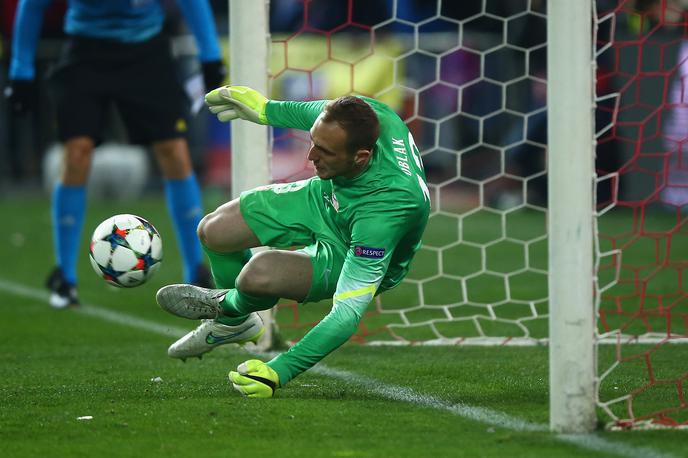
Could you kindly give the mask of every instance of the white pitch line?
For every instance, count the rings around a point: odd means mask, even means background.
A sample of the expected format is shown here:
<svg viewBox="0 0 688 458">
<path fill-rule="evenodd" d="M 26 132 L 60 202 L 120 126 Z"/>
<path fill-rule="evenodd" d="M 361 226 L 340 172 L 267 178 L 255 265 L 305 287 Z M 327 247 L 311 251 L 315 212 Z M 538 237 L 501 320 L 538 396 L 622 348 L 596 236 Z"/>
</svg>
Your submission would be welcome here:
<svg viewBox="0 0 688 458">
<path fill-rule="evenodd" d="M 318 364 L 310 370 L 323 375 L 364 386 L 370 391 L 389 399 L 418 405 L 424 407 L 429 407 L 439 410 L 446 410 L 461 417 L 495 426 L 517 431 L 549 431 L 545 425 L 529 422 L 492 409 L 467 405 L 462 403 L 453 404 L 431 396 L 420 394 L 409 388 L 388 384 L 384 384 L 377 380 L 347 371 L 328 367 Z"/>
<path fill-rule="evenodd" d="M 343 370 L 330 368 L 318 363 L 311 371 L 334 378 L 364 386 L 368 390 L 389 399 L 450 412 L 458 416 L 493 426 L 516 431 L 527 432 L 545 432 L 550 429 L 544 424 L 535 423 L 488 408 L 473 406 L 461 403 L 454 404 L 434 397 L 418 393 L 408 388 L 384 383 L 374 379 Z M 583 448 L 595 451 L 600 451 L 625 457 L 636 458 L 675 458 L 674 455 L 646 447 L 632 446 L 608 440 L 594 434 L 555 434 L 553 438 Z"/>
<path fill-rule="evenodd" d="M 459 403 L 451 403 L 431 396 L 420 394 L 409 388 L 384 383 L 378 380 L 347 371 L 328 367 L 320 363 L 312 368 L 311 371 L 326 376 L 362 386 L 369 391 L 391 400 L 408 403 L 423 407 L 447 411 L 455 415 L 485 424 L 521 432 L 548 432 L 547 425 L 531 422 L 496 410 Z M 553 438 L 582 448 L 632 458 L 678 458 L 674 455 L 646 447 L 634 446 L 608 440 L 594 434 L 555 434 Z M 169 337 L 180 337 L 189 331 L 179 327 L 164 325 L 124 313 L 105 309 L 94 305 L 84 304 L 79 308 L 73 310 L 79 313 L 115 323 Z M 47 302 L 49 296 L 47 292 L 8 281 L 0 278 L 0 290 L 19 296 Z M 253 352 L 256 354 L 266 356 L 275 354 Z"/>
<path fill-rule="evenodd" d="M 110 310 L 87 304 L 82 304 L 80 307 L 72 309 L 73 312 L 95 317 L 111 322 L 123 325 L 169 337 L 173 337 L 177 338 L 187 333 L 189 329 L 167 325 L 163 325 L 156 322 L 140 318 L 120 312 Z M 6 291 L 15 295 L 38 300 L 42 302 L 47 302 L 49 298 L 49 293 L 43 290 L 39 290 L 15 283 L 0 279 L 0 289 Z"/>
</svg>

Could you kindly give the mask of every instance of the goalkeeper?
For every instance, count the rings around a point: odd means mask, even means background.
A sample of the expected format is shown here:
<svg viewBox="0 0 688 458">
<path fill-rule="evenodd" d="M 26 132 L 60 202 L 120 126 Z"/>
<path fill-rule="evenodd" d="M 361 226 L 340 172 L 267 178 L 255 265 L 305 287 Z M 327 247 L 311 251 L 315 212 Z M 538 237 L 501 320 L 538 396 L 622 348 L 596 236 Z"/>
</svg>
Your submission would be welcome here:
<svg viewBox="0 0 688 458">
<path fill-rule="evenodd" d="M 169 285 L 159 290 L 156 298 L 162 309 L 181 317 L 204 320 L 199 327 L 170 346 L 168 356 L 182 359 L 201 355 L 222 344 L 256 341 L 265 330 L 257 311 L 271 309 L 281 297 L 304 303 L 333 298 L 333 307 L 329 314 L 300 341 L 286 352 L 265 363 L 258 360 L 246 361 L 228 375 L 235 389 L 251 397 L 268 397 L 344 343 L 353 335 L 364 312 L 374 296 L 397 285 L 406 275 L 415 252 L 419 249 L 430 209 L 429 194 L 419 152 L 405 123 L 386 105 L 370 98 L 347 96 L 336 99 L 305 102 L 269 100 L 251 88 L 226 86 L 206 94 L 206 103 L 222 122 L 241 118 L 255 123 L 310 131 L 311 142 L 308 157 L 315 167 L 316 176 L 306 180 L 256 188 L 221 206 L 200 221 L 198 233 L 209 260 L 216 285 L 224 289 L 211 290 L 189 285 Z M 305 246 L 298 251 L 279 249 L 260 252 L 252 257 L 248 249 L 257 246 L 284 248 Z"/>
</svg>

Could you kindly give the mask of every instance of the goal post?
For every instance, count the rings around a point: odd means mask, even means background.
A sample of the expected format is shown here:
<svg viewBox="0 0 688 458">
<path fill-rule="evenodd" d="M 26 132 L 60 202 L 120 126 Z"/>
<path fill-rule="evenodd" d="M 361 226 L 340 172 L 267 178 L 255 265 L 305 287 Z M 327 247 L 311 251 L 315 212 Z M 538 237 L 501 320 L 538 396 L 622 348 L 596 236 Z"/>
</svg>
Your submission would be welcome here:
<svg viewBox="0 0 688 458">
<path fill-rule="evenodd" d="M 268 8 L 269 4 L 268 0 L 230 0 L 229 5 L 230 70 L 230 84 L 249 86 L 268 96 L 268 62 L 270 38 Z M 232 122 L 231 149 L 232 198 L 237 198 L 241 192 L 259 186 L 269 184 L 271 180 L 270 162 L 271 148 L 268 127 L 241 120 Z M 259 312 L 266 325 L 266 331 L 258 343 L 259 348 L 266 349 L 271 346 L 273 337 L 272 314 L 270 310 Z"/>
<path fill-rule="evenodd" d="M 550 428 L 556 432 L 577 433 L 592 431 L 596 424 L 594 386 L 594 316 L 592 282 L 593 264 L 593 200 L 594 168 L 593 83 L 595 63 L 592 54 L 592 0 L 549 0 L 548 5 L 547 36 L 548 85 L 547 90 L 548 110 L 548 162 L 549 298 Z"/>
<path fill-rule="evenodd" d="M 229 4 L 230 58 L 230 84 L 235 85 L 244 85 L 249 86 L 264 94 L 268 94 L 268 65 L 269 45 L 268 2 L 251 0 L 231 0 Z M 270 147 L 268 127 L 243 120 L 237 120 L 231 124 L 232 134 L 231 138 L 232 156 L 232 194 L 235 198 L 243 191 L 262 185 L 268 184 L 271 180 L 270 165 Z"/>
</svg>

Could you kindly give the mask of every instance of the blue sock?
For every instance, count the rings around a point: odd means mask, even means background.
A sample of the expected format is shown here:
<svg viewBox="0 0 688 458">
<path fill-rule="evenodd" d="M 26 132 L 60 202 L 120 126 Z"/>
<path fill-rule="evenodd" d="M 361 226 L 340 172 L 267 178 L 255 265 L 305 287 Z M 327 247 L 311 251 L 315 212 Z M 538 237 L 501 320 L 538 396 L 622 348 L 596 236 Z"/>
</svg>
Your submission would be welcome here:
<svg viewBox="0 0 688 458">
<path fill-rule="evenodd" d="M 62 268 L 65 278 L 69 283 L 76 284 L 76 269 L 79 243 L 84 221 L 86 202 L 86 186 L 68 186 L 58 183 L 53 190 L 51 205 L 51 213 L 53 233 L 54 248 L 58 267 Z"/>
<path fill-rule="evenodd" d="M 195 275 L 197 266 L 202 263 L 202 249 L 196 231 L 203 214 L 201 192 L 196 178 L 193 174 L 186 178 L 180 179 L 165 180 L 165 191 L 168 209 L 172 218 L 174 225 L 179 247 L 182 253 L 184 282 L 191 283 L 196 280 Z"/>
</svg>

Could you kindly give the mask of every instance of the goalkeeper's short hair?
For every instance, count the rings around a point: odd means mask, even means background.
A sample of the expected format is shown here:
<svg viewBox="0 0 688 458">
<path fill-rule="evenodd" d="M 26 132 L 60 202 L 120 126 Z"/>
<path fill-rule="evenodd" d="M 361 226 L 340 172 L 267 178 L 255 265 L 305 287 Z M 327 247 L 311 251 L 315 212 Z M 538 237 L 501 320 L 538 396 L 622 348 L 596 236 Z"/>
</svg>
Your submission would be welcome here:
<svg viewBox="0 0 688 458">
<path fill-rule="evenodd" d="M 361 149 L 366 149 L 372 152 L 375 144 L 379 136 L 380 129 L 378 117 L 372 107 L 366 102 L 359 97 L 351 96 L 343 96 L 331 101 L 325 106 L 324 111 L 323 122 L 337 122 L 347 134 L 347 150 L 350 154 L 354 154 Z"/>
</svg>

